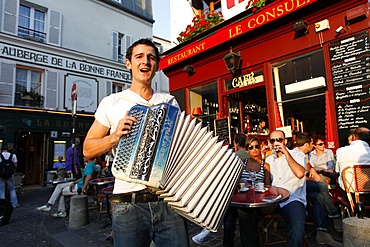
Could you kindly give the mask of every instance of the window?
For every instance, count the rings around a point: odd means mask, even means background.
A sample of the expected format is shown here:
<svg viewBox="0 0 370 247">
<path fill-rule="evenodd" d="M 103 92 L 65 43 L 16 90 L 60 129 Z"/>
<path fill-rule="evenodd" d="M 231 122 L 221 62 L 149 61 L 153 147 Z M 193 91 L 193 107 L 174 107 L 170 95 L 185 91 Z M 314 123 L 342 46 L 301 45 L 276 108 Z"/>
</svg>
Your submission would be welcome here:
<svg viewBox="0 0 370 247">
<path fill-rule="evenodd" d="M 45 12 L 29 7 L 24 5 L 20 5 L 19 12 L 19 17 L 18 36 L 20 37 L 29 39 L 41 42 L 45 42 L 46 40 L 45 25 Z"/>
<path fill-rule="evenodd" d="M 112 85 L 112 93 L 117 93 L 122 91 L 126 89 L 126 88 L 130 88 L 125 84 L 117 83 L 113 82 Z"/>
<path fill-rule="evenodd" d="M 195 107 L 200 107 L 202 112 L 201 116 L 197 116 L 202 122 L 203 127 L 207 126 L 209 131 L 214 129 L 214 120 L 217 116 L 218 110 L 219 108 L 218 103 L 217 86 L 217 82 L 213 82 L 208 84 L 203 85 L 190 89 L 189 96 L 190 109 L 192 113 Z"/>
<path fill-rule="evenodd" d="M 113 32 L 113 60 L 123 63 L 125 63 L 125 57 L 127 48 L 131 46 L 132 42 L 132 37 L 126 34 L 124 34 L 117 32 Z"/>
<path fill-rule="evenodd" d="M 30 69 L 26 68 L 16 68 L 16 78 L 15 101 L 15 105 L 28 106 L 37 106 L 39 107 L 43 105 L 43 94 L 42 83 L 43 71 Z"/>
</svg>

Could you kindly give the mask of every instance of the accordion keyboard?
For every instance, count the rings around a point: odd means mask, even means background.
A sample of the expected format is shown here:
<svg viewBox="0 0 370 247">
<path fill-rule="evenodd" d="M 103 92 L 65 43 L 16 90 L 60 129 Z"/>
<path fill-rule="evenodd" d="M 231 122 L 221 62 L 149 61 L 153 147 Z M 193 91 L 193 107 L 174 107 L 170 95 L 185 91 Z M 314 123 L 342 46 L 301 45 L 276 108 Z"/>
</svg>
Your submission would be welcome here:
<svg viewBox="0 0 370 247">
<path fill-rule="evenodd" d="M 142 109 L 138 108 L 135 108 L 131 110 L 129 115 L 136 118 L 137 122 L 133 122 L 132 128 L 128 135 L 127 134 L 126 138 L 121 138 L 120 140 L 115 158 L 115 169 L 124 173 L 128 172 L 127 171 L 130 160 L 130 155 L 126 155 L 128 154 L 132 154 L 134 148 L 137 141 L 139 131 L 141 124 L 142 121 L 145 120 L 146 111 L 143 107 Z M 125 142 L 124 144 L 122 143 Z"/>
</svg>

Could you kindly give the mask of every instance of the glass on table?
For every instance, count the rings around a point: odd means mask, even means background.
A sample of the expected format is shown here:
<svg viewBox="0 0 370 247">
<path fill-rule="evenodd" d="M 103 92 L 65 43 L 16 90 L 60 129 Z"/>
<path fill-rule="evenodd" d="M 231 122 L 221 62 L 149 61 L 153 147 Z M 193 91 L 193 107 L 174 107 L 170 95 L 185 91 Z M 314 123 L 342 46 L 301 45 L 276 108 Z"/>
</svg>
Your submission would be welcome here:
<svg viewBox="0 0 370 247">
<path fill-rule="evenodd" d="M 250 171 L 249 174 L 250 179 L 252 183 L 252 188 L 255 188 L 256 172 L 254 171 Z"/>
</svg>

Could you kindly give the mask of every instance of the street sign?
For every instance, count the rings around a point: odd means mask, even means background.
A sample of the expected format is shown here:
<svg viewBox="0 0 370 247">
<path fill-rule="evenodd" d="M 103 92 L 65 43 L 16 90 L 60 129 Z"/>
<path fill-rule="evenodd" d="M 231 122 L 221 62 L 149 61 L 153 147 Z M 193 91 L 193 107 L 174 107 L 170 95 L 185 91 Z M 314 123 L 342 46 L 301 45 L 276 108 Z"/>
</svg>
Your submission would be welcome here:
<svg viewBox="0 0 370 247">
<path fill-rule="evenodd" d="M 77 112 L 77 86 L 75 82 L 72 86 L 71 96 L 72 104 L 72 117 L 76 117 L 75 116 Z"/>
</svg>

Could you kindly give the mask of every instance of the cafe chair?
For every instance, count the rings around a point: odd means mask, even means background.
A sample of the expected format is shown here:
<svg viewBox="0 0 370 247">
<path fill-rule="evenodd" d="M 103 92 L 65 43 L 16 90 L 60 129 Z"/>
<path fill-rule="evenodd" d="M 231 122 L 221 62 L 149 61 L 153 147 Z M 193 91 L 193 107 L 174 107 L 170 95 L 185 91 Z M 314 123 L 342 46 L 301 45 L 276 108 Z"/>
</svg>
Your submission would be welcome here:
<svg viewBox="0 0 370 247">
<path fill-rule="evenodd" d="M 58 168 L 56 172 L 58 180 L 59 179 L 61 179 L 66 177 L 66 172 L 65 168 Z"/>
<path fill-rule="evenodd" d="M 263 224 L 262 228 L 263 228 L 264 241 L 264 245 L 266 246 L 279 244 L 284 243 L 286 243 L 286 237 L 280 234 L 278 228 L 279 224 L 283 222 L 284 221 L 282 217 L 279 213 L 275 213 L 275 214 L 264 215 L 262 216 L 263 220 Z M 272 230 L 271 231 L 269 230 L 270 226 L 272 226 Z"/>
<path fill-rule="evenodd" d="M 343 182 L 347 196 L 347 198 L 342 198 L 344 197 L 339 198 L 342 208 L 347 211 L 349 216 L 354 216 L 355 207 L 356 203 L 361 202 L 360 195 L 370 193 L 370 164 L 362 164 L 360 165 L 354 165 L 346 167 L 342 172 L 342 176 Z M 370 210 L 370 205 L 365 205 L 366 211 Z"/>
<path fill-rule="evenodd" d="M 15 173 L 14 176 L 14 181 L 15 189 L 18 195 L 19 194 L 22 192 L 23 181 L 25 177 L 25 174 L 21 173 Z"/>
</svg>

